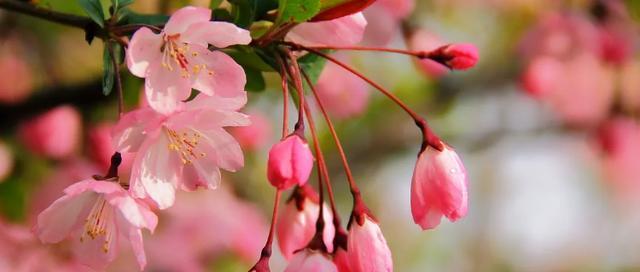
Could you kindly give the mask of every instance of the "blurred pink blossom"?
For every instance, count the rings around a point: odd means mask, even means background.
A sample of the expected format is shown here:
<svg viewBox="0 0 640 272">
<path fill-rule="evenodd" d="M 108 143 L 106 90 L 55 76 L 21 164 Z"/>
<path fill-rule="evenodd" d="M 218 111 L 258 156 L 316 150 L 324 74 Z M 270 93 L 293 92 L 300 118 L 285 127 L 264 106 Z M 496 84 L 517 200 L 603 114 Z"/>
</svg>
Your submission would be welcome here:
<svg viewBox="0 0 640 272">
<path fill-rule="evenodd" d="M 9 147 L 4 142 L 0 140 L 0 182 L 4 181 L 11 173 L 12 169 L 13 169 L 14 161 L 13 155 Z"/>
<path fill-rule="evenodd" d="M 402 20 L 403 20 L 409 16 L 415 7 L 415 0 L 378 0 L 363 12 L 369 23 L 365 31 L 364 38 L 365 43 L 375 45 L 384 46 L 388 44 L 396 34 L 400 32 Z"/>
<path fill-rule="evenodd" d="M 353 272 L 357 272 L 384 271 L 389 272 L 393 271 L 393 263 L 390 250 L 379 226 L 373 219 L 366 215 L 361 226 L 357 220 L 353 220 L 349 229 L 348 238 L 348 250 L 347 252 L 350 265 Z"/>
<path fill-rule="evenodd" d="M 334 117 L 343 119 L 356 116 L 364 111 L 367 107 L 370 94 L 367 83 L 362 80 L 358 77 L 346 71 L 342 68 L 332 62 L 328 62 L 325 66 L 319 78 L 316 86 L 319 98 L 328 112 Z"/>
<path fill-rule="evenodd" d="M 286 204 L 277 221 L 276 234 L 281 253 L 287 259 L 291 259 L 296 251 L 305 247 L 311 241 L 315 234 L 316 230 L 316 223 L 319 212 L 319 200 L 315 192 L 309 186 L 297 187 L 292 196 Z M 332 223 L 333 217 L 327 205 L 323 203 L 323 219 L 325 223 L 323 234 L 323 240 L 328 252 L 333 252 L 333 240 L 335 233 L 335 229 Z"/>
<path fill-rule="evenodd" d="M 292 29 L 286 36 L 286 40 L 307 46 L 318 46 L 322 45 L 333 46 L 348 46 L 358 44 L 362 39 L 367 22 L 361 12 L 328 21 L 312 22 L 308 22 L 300 24 Z"/>
<path fill-rule="evenodd" d="M 424 29 L 419 29 L 410 34 L 408 42 L 408 46 L 411 50 L 418 51 L 431 51 L 437 49 L 445 44 L 440 38 Z M 447 73 L 448 69 L 443 65 L 436 62 L 432 60 L 426 59 L 415 59 L 415 61 L 422 72 L 426 75 L 430 77 L 437 78 Z"/>
<path fill-rule="evenodd" d="M 622 67 L 620 73 L 620 83 L 619 87 L 620 93 L 619 95 L 620 101 L 625 110 L 632 112 L 640 112 L 640 60 L 635 59 L 625 63 Z"/>
<path fill-rule="evenodd" d="M 34 231 L 40 240 L 44 243 L 58 243 L 70 236 L 79 239 L 74 248 L 76 256 L 80 262 L 96 269 L 104 269 L 117 255 L 119 244 L 118 240 L 122 238 L 131 244 L 139 266 L 142 271 L 146 264 L 146 257 L 144 252 L 141 229 L 145 228 L 153 232 L 157 223 L 157 217 L 145 204 L 132 198 L 129 193 L 116 182 L 89 179 L 78 182 L 66 188 L 63 196 L 56 201 L 39 215 Z"/>
<path fill-rule="evenodd" d="M 220 51 L 211 51 L 206 47 L 210 44 L 218 48 L 222 48 L 237 44 L 247 44 L 252 41 L 248 31 L 227 22 L 211 22 L 211 9 L 190 6 L 179 9 L 172 15 L 161 33 L 155 34 L 151 29 L 144 27 L 135 32 L 128 47 L 126 60 L 130 71 L 136 76 L 146 78 L 145 85 L 146 96 L 150 106 L 155 110 L 165 114 L 171 113 L 179 106 L 180 102 L 188 98 L 191 93 L 191 88 L 196 89 L 207 95 L 234 96 L 243 91 L 246 80 L 242 67 L 235 62 L 231 57 Z"/>
<path fill-rule="evenodd" d="M 453 222 L 465 216 L 467 212 L 468 204 L 467 174 L 463 164 L 456 152 L 449 147 L 445 146 L 444 150 L 439 151 L 429 147 L 421 152 L 416 163 L 411 184 L 411 209 L 414 221 L 417 224 L 424 230 L 436 228 L 440 223 L 442 216 L 446 217 Z"/>
<path fill-rule="evenodd" d="M 100 123 L 93 126 L 88 129 L 88 149 L 90 157 L 97 163 L 100 169 L 108 169 L 110 165 L 111 157 L 116 151 L 114 146 L 111 134 L 114 124 L 104 122 L 106 123 Z M 122 162 L 119 167 L 119 173 L 121 177 L 127 176 L 130 172 L 134 157 L 134 153 L 126 153 L 122 155 Z"/>
<path fill-rule="evenodd" d="M 640 195 L 640 172 L 638 169 L 638 158 L 640 158 L 640 123 L 636 120 L 620 117 L 609 121 L 603 126 L 599 135 L 603 153 L 603 163 L 606 179 L 616 192 L 625 200 L 637 200 Z"/>
<path fill-rule="evenodd" d="M 3 78 L 0 81 L 0 103 L 6 103 L 8 104 L 21 102 L 29 96 L 33 88 L 33 81 L 32 74 L 24 58 L 24 54 L 22 54 L 18 48 L 19 46 L 17 41 L 13 39 L 9 39 L 3 41 L 0 51 L 0 74 Z"/>
<path fill-rule="evenodd" d="M 268 141 L 270 140 L 272 133 L 271 121 L 263 114 L 259 112 L 253 112 L 248 114 L 251 124 L 247 126 L 241 127 L 235 127 L 230 129 L 231 134 L 237 139 L 241 146 L 249 150 L 256 150 L 260 148 L 265 146 Z"/>
<path fill-rule="evenodd" d="M 293 133 L 272 146 L 269 152 L 267 166 L 267 176 L 270 183 L 275 187 L 279 189 L 288 189 L 295 185 L 304 185 L 307 181 L 311 173 L 314 158 L 306 141 L 297 134 Z"/>
<path fill-rule="evenodd" d="M 77 150 L 80 140 L 82 128 L 82 121 L 80 113 L 74 108 L 67 105 L 62 105 L 22 123 L 19 128 L 19 133 L 20 139 L 29 150 L 37 154 L 56 159 L 60 159 L 65 158 L 71 155 Z"/>
<path fill-rule="evenodd" d="M 336 265 L 331 261 L 330 256 L 322 252 L 306 249 L 296 253 L 293 257 L 288 265 L 285 270 L 285 272 L 338 272 Z"/>
<path fill-rule="evenodd" d="M 125 114 L 113 131 L 114 146 L 121 152 L 137 152 L 133 163 L 130 183 L 133 194 L 140 198 L 149 198 L 161 209 L 165 209 L 174 204 L 176 188 L 192 191 L 201 187 L 211 189 L 217 188 L 221 178 L 220 168 L 234 172 L 244 166 L 243 154 L 238 142 L 223 128 L 249 125 L 249 117 L 237 111 L 246 104 L 246 93 L 242 92 L 237 96 L 228 98 L 213 96 L 200 95 L 188 103 L 181 104 L 178 110 L 167 116 L 158 113 L 149 108 L 142 108 Z"/>
</svg>

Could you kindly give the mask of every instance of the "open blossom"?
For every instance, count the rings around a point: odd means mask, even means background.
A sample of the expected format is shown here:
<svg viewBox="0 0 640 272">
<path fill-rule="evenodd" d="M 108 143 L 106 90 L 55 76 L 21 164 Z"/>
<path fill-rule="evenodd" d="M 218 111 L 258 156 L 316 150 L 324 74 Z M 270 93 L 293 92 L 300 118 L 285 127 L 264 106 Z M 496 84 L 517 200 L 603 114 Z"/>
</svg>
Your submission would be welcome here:
<svg viewBox="0 0 640 272">
<path fill-rule="evenodd" d="M 131 197 L 131 195 L 116 182 L 89 179 L 73 184 L 64 190 L 65 195 L 58 199 L 38 216 L 35 232 L 39 239 L 45 243 L 57 243 L 70 236 L 77 240 L 75 249 L 79 261 L 95 269 L 102 269 L 117 257 L 119 239 L 123 238 L 130 243 L 141 271 L 146 266 L 146 258 L 143 246 L 141 230 L 143 228 L 153 231 L 157 224 L 157 217 L 145 204 Z"/>
<path fill-rule="evenodd" d="M 313 156 L 306 141 L 296 134 L 292 134 L 274 145 L 272 147 L 269 152 L 267 168 L 267 177 L 271 184 L 277 188 L 282 189 L 288 189 L 295 185 L 304 185 L 307 181 L 311 173 L 313 166 Z"/>
<path fill-rule="evenodd" d="M 439 151 L 432 148 L 428 148 L 419 155 L 413 174 L 411 190 L 411 208 L 413 217 L 415 223 L 420 225 L 424 229 L 432 229 L 439 225 L 442 216 L 447 217 L 450 221 L 455 221 L 465 216 L 467 212 L 467 176 L 465 168 L 457 154 L 446 145 L 443 151 Z"/>
<path fill-rule="evenodd" d="M 277 222 L 276 234 L 281 252 L 285 259 L 290 259 L 296 251 L 305 247 L 312 239 L 316 231 L 316 223 L 319 212 L 319 207 L 317 195 L 309 186 L 298 187 L 291 198 L 286 205 Z M 325 223 L 323 234 L 323 240 L 328 252 L 332 252 L 333 248 L 333 240 L 335 233 L 335 229 L 332 223 L 333 217 L 327 206 L 323 202 L 323 219 Z"/>
<path fill-rule="evenodd" d="M 338 272 L 336 265 L 333 263 L 328 255 L 322 252 L 307 249 L 300 251 L 295 254 L 285 270 L 285 272 Z"/>
<path fill-rule="evenodd" d="M 230 171 L 236 171 L 244 165 L 243 153 L 238 143 L 223 127 L 247 126 L 250 122 L 246 115 L 237 111 L 246 104 L 247 94 L 243 92 L 236 96 L 227 98 L 201 95 L 188 103 L 181 104 L 179 109 L 169 115 L 162 115 L 149 108 L 144 108 L 125 114 L 113 131 L 115 148 L 122 152 L 137 152 L 133 163 L 130 183 L 131 189 L 135 196 L 142 198 L 148 197 L 157 204 L 161 210 L 173 205 L 175 198 L 175 189 L 179 188 L 190 191 L 202 187 L 212 189 L 217 186 L 221 178 L 220 168 Z"/>
<path fill-rule="evenodd" d="M 360 12 L 328 21 L 314 22 L 309 22 L 303 23 L 293 28 L 286 36 L 286 40 L 307 46 L 318 46 L 322 45 L 333 46 L 347 46 L 356 44 L 361 41 L 364 33 L 367 22 L 362 13 Z"/>
<path fill-rule="evenodd" d="M 19 129 L 19 135 L 21 140 L 30 151 L 34 153 L 56 159 L 61 159 L 70 156 L 78 147 L 80 140 L 82 128 L 82 122 L 80 113 L 74 108 L 67 105 L 63 105 L 50 110 L 23 123 Z"/>
<path fill-rule="evenodd" d="M 234 96 L 243 91 L 246 79 L 243 69 L 229 56 L 219 51 L 211 51 L 207 48 L 209 44 L 217 48 L 222 48 L 238 44 L 247 44 L 252 41 L 248 31 L 226 22 L 211 22 L 211 9 L 192 7 L 184 7 L 173 14 L 160 34 L 156 34 L 150 29 L 145 27 L 141 28 L 133 35 L 127 51 L 126 61 L 130 71 L 136 76 L 146 78 L 145 85 L 146 96 L 150 106 L 157 111 L 167 114 L 176 109 L 180 102 L 188 98 L 193 88 L 207 95 Z"/>
<path fill-rule="evenodd" d="M 364 215 L 365 217 L 361 226 L 357 220 L 353 220 L 350 227 L 348 237 L 348 249 L 347 254 L 352 272 L 359 272 L 382 271 L 388 272 L 393 271 L 393 265 L 391 253 L 386 241 L 378 224 L 371 219 L 368 215 Z"/>
</svg>

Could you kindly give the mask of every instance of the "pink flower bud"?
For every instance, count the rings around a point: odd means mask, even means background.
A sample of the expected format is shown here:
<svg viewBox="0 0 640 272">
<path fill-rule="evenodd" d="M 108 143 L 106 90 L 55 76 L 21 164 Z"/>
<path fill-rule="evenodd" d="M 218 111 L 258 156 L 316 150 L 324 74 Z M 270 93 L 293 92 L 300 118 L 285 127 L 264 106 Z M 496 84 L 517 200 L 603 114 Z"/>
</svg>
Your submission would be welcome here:
<svg viewBox="0 0 640 272">
<path fill-rule="evenodd" d="M 5 178 L 9 176 L 13 167 L 13 156 L 7 145 L 4 142 L 0 141 L 0 182 L 4 181 Z"/>
<path fill-rule="evenodd" d="M 444 64 L 452 69 L 463 70 L 468 69 L 474 66 L 477 62 L 479 57 L 477 48 L 472 44 L 452 44 L 446 46 L 442 48 L 442 52 L 444 60 Z"/>
<path fill-rule="evenodd" d="M 310 175 L 313 165 L 313 156 L 307 144 L 300 136 L 293 134 L 282 140 L 273 146 L 269 152 L 267 171 L 267 177 L 272 185 L 280 189 L 287 189 L 297 184 L 302 185 L 306 183 Z"/>
<path fill-rule="evenodd" d="M 466 215 L 467 211 L 467 178 L 466 171 L 461 160 L 455 152 L 446 145 L 443 151 L 438 151 L 432 148 L 428 148 L 419 155 L 414 171 L 412 180 L 411 197 L 411 206 L 413 218 L 415 223 L 420 225 L 424 229 L 432 229 L 439 225 L 442 216 L 446 216 L 449 220 L 453 222 Z"/>
<path fill-rule="evenodd" d="M 350 265 L 353 272 L 388 271 L 393 271 L 393 264 L 390 250 L 382 233 L 378 224 L 372 220 L 369 216 L 365 215 L 364 222 L 362 225 L 358 224 L 357 220 L 353 220 L 348 235 L 348 249 L 347 253 Z"/>
<path fill-rule="evenodd" d="M 277 222 L 276 234 L 278 239 L 278 244 L 283 255 L 286 259 L 290 259 L 296 251 L 305 247 L 312 239 L 316 230 L 316 222 L 319 212 L 318 197 L 311 187 L 306 186 L 297 188 L 293 195 L 286 205 Z M 328 252 L 332 252 L 333 248 L 333 240 L 335 233 L 335 229 L 332 223 L 333 217 L 328 207 L 324 203 L 323 217 L 325 224 L 323 235 L 323 240 Z"/>
<path fill-rule="evenodd" d="M 337 247 L 333 253 L 334 257 L 333 256 L 333 261 L 337 268 L 339 272 L 350 272 L 352 271 L 348 257 L 347 251 L 339 247 Z"/>
<path fill-rule="evenodd" d="M 305 250 L 297 252 L 285 270 L 285 272 L 338 272 L 336 265 L 329 259 L 331 258 L 322 252 L 305 249 Z"/>
<path fill-rule="evenodd" d="M 80 113 L 74 108 L 70 106 L 60 106 L 32 119 L 22 124 L 19 130 L 20 138 L 29 150 L 37 154 L 59 159 L 66 157 L 72 154 L 76 149 L 80 140 L 82 123 Z"/>
</svg>

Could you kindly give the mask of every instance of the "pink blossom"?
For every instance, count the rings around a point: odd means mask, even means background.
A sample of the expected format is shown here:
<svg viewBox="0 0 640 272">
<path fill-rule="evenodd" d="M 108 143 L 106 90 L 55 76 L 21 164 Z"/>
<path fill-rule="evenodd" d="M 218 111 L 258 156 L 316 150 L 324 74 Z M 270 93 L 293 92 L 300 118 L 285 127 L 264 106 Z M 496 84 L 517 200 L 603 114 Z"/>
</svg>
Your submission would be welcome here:
<svg viewBox="0 0 640 272">
<path fill-rule="evenodd" d="M 290 259 L 296 251 L 305 247 L 312 239 L 316 231 L 316 223 L 319 212 L 319 205 L 316 193 L 309 186 L 304 186 L 305 189 L 299 188 L 296 189 L 279 217 L 277 223 L 276 234 L 281 253 L 286 259 Z M 335 229 L 332 223 L 333 217 L 327 205 L 323 203 L 323 219 L 325 223 L 323 234 L 323 240 L 328 252 L 332 252 L 333 248 L 333 240 L 335 233 Z"/>
<path fill-rule="evenodd" d="M 623 200 L 629 200 L 636 201 L 640 195 L 640 171 L 638 171 L 638 159 L 640 156 L 640 125 L 637 120 L 620 117 L 609 121 L 602 127 L 599 135 L 602 146 L 603 154 L 603 163 L 606 180 Z"/>
<path fill-rule="evenodd" d="M 629 59 L 633 52 L 634 38 L 636 37 L 634 28 L 629 24 L 609 22 L 600 27 L 599 31 L 600 47 L 600 56 L 605 60 L 615 64 L 621 64 L 625 62 Z"/>
<path fill-rule="evenodd" d="M 286 268 L 284 272 L 338 272 L 336 265 L 332 262 L 327 254 L 317 251 L 305 249 L 296 253 Z"/>
<path fill-rule="evenodd" d="M 445 44 L 440 38 L 433 34 L 423 29 L 419 29 L 411 34 L 408 42 L 408 46 L 411 50 L 418 51 L 431 51 L 436 49 Z M 430 77 L 437 78 L 447 73 L 448 69 L 444 66 L 435 61 L 426 58 L 424 59 L 416 59 L 416 62 L 421 71 L 426 75 Z"/>
<path fill-rule="evenodd" d="M 422 229 L 431 229 L 438 226 L 443 215 L 453 222 L 463 217 L 467 214 L 468 203 L 467 186 L 467 174 L 462 162 L 454 150 L 446 146 L 443 151 L 438 151 L 432 148 L 428 148 L 422 152 L 419 156 L 414 170 L 411 187 L 411 208 L 413 217 L 416 224 L 420 225 Z"/>
<path fill-rule="evenodd" d="M 386 241 L 380 229 L 379 225 L 369 216 L 365 215 L 362 226 L 357 221 L 359 220 L 353 220 L 350 227 L 348 237 L 348 249 L 347 253 L 352 272 L 388 271 L 387 272 L 393 271 L 393 265 L 391 253 Z"/>
<path fill-rule="evenodd" d="M 50 110 L 23 123 L 19 128 L 19 135 L 21 140 L 29 150 L 39 155 L 42 155 L 56 159 L 61 159 L 69 156 L 76 151 L 80 141 L 82 126 L 81 114 L 74 108 L 70 106 L 64 105 Z"/>
<path fill-rule="evenodd" d="M 191 191 L 201 187 L 212 189 L 216 188 L 221 178 L 220 168 L 230 171 L 237 171 L 244 163 L 242 151 L 237 141 L 223 127 L 245 126 L 249 124 L 248 116 L 236 111 L 246 104 L 246 93 L 242 92 L 234 97 L 225 97 L 200 95 L 188 103 L 181 104 L 178 110 L 168 115 L 162 115 L 149 108 L 144 108 L 125 114 L 113 131 L 114 144 L 120 152 L 137 152 L 133 163 L 130 183 L 133 194 L 137 197 L 143 198 L 148 197 L 157 204 L 158 208 L 163 209 L 170 207 L 174 202 L 176 188 Z"/>
<path fill-rule="evenodd" d="M 304 185 L 307 181 L 311 173 L 313 166 L 313 156 L 306 141 L 296 134 L 292 134 L 279 142 L 273 145 L 269 152 L 267 168 L 267 177 L 271 184 L 277 188 L 282 189 L 286 189 L 290 188 L 294 185 Z"/>
<path fill-rule="evenodd" d="M 286 40 L 307 46 L 317 46 L 321 45 L 336 46 L 347 46 L 357 44 L 362 39 L 367 22 L 362 13 L 359 12 L 354 14 L 327 21 L 303 23 L 293 28 L 286 36 Z"/>
<path fill-rule="evenodd" d="M 351 266 L 349 260 L 347 251 L 339 247 L 337 247 L 334 252 L 333 255 L 333 261 L 337 268 L 339 272 L 352 272 Z"/>
<path fill-rule="evenodd" d="M 136 76 L 146 78 L 145 85 L 146 96 L 149 104 L 155 110 L 164 114 L 170 113 L 176 109 L 180 102 L 188 98 L 192 87 L 207 95 L 234 96 L 243 91 L 246 79 L 243 69 L 232 58 L 220 51 L 211 51 L 207 49 L 208 45 L 212 45 L 217 48 L 223 48 L 238 44 L 247 44 L 252 41 L 248 31 L 226 22 L 211 22 L 211 9 L 192 7 L 185 7 L 176 11 L 169 20 L 161 33 L 155 34 L 151 29 L 144 27 L 135 32 L 129 45 L 126 58 L 129 69 Z"/>
<path fill-rule="evenodd" d="M 369 94 L 368 85 L 362 80 L 353 74 L 349 73 L 334 63 L 328 62 L 322 72 L 316 85 L 319 98 L 329 113 L 338 118 L 347 118 L 355 116 L 363 112 L 366 108 L 368 104 Z"/>
<path fill-rule="evenodd" d="M 157 223 L 157 217 L 145 204 L 136 200 L 116 182 L 108 181 L 99 181 L 91 179 L 73 184 L 65 189 L 65 194 L 39 215 L 34 231 L 40 240 L 44 243 L 57 243 L 70 236 L 79 241 L 75 245 L 75 252 L 80 262 L 96 269 L 102 269 L 116 258 L 118 248 L 118 240 L 122 238 L 130 243 L 141 270 L 145 268 L 146 262 L 141 231 L 143 227 L 153 232 Z"/>
<path fill-rule="evenodd" d="M 32 74 L 24 58 L 24 54 L 19 50 L 21 46 L 16 39 L 10 38 L 3 41 L 3 47 L 0 51 L 0 73 L 3 77 L 0 81 L 0 102 L 9 104 L 21 102 L 29 96 L 33 88 L 33 81 Z"/>
<path fill-rule="evenodd" d="M 249 126 L 243 127 L 237 127 L 230 130 L 233 136 L 237 139 L 241 146 L 247 149 L 252 150 L 256 150 L 264 146 L 270 138 L 272 134 L 271 124 L 270 120 L 261 113 L 258 112 L 248 113 L 251 123 Z"/>
<path fill-rule="evenodd" d="M 0 182 L 4 181 L 11 173 L 13 166 L 14 162 L 13 161 L 13 156 L 9 148 L 4 142 L 0 140 Z"/>
</svg>

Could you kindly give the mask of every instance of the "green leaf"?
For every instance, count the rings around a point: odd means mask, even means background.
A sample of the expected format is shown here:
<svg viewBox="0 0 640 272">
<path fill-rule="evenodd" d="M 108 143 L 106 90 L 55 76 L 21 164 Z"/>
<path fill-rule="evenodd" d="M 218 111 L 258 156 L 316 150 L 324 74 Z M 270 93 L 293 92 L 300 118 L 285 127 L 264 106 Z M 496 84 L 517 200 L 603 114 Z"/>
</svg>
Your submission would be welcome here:
<svg viewBox="0 0 640 272">
<path fill-rule="evenodd" d="M 126 16 L 125 20 L 127 24 L 140 24 L 153 25 L 160 26 L 165 24 L 168 20 L 170 16 L 158 14 L 142 14 L 131 11 L 129 11 Z"/>
<path fill-rule="evenodd" d="M 263 91 L 266 87 L 266 83 L 261 71 L 249 68 L 244 68 L 247 80 L 245 87 L 246 91 L 256 92 Z"/>
<path fill-rule="evenodd" d="M 294 22 L 299 23 L 304 22 L 310 19 L 320 11 L 320 0 L 279 0 L 278 16 L 277 23 L 290 22 Z"/>
<path fill-rule="evenodd" d="M 312 83 L 315 84 L 317 81 L 326 63 L 326 59 L 314 54 L 310 53 L 298 59 L 298 63 L 301 69 L 305 71 L 309 77 Z"/>
<path fill-rule="evenodd" d="M 101 4 L 99 0 L 78 0 L 80 5 L 90 18 L 101 27 L 104 27 L 104 12 Z"/>
<path fill-rule="evenodd" d="M 115 0 L 117 4 L 118 7 L 121 8 L 125 7 L 133 3 L 135 1 L 133 0 Z"/>
<path fill-rule="evenodd" d="M 223 51 L 232 57 L 235 61 L 246 69 L 247 68 L 256 70 L 261 71 L 273 71 L 272 66 L 265 62 L 259 54 L 259 49 L 254 49 L 249 46 L 236 46 Z"/>
<path fill-rule="evenodd" d="M 218 8 L 220 5 L 224 0 L 211 0 L 209 7 L 209 8 L 213 10 L 214 9 Z"/>
<path fill-rule="evenodd" d="M 640 22 L 640 1 L 634 0 L 626 0 L 625 2 L 630 15 L 636 22 Z"/>
<path fill-rule="evenodd" d="M 244 28 L 248 28 L 252 24 L 255 19 L 257 6 L 257 0 L 229 0 L 232 5 L 232 14 L 234 18 L 234 23 L 239 27 Z"/>
<path fill-rule="evenodd" d="M 103 74 L 102 87 L 102 91 L 105 96 L 108 96 L 111 92 L 113 88 L 115 76 L 115 67 L 113 66 L 113 62 L 111 53 L 109 49 L 110 43 L 106 42 L 104 46 L 103 53 Z"/>
</svg>

